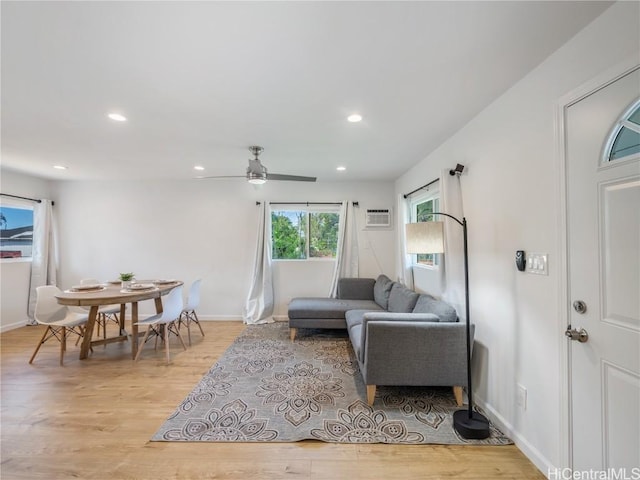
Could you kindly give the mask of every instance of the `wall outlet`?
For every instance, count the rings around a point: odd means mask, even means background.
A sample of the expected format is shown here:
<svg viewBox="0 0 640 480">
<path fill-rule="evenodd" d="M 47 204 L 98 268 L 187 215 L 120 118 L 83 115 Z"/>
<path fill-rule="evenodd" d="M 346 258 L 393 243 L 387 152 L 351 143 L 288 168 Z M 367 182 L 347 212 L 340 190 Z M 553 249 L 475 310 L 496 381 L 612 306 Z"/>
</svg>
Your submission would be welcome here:
<svg viewBox="0 0 640 480">
<path fill-rule="evenodd" d="M 519 384 L 517 384 L 517 404 L 522 410 L 526 410 L 527 406 L 527 390 L 523 385 Z"/>
</svg>

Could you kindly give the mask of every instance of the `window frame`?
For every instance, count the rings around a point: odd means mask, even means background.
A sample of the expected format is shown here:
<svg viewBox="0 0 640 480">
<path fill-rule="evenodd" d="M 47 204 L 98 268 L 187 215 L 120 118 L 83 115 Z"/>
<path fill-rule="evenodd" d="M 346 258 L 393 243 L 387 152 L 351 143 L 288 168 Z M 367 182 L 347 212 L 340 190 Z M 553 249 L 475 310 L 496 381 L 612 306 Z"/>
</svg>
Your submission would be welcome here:
<svg viewBox="0 0 640 480">
<path fill-rule="evenodd" d="M 432 209 L 433 212 L 439 212 L 440 195 L 439 182 L 438 182 L 423 193 L 412 196 L 409 204 L 410 210 L 410 219 L 411 223 L 417 223 L 417 206 L 431 201 L 434 202 Z M 411 262 L 413 267 L 415 267 L 430 270 L 439 270 L 441 262 L 441 254 L 437 253 L 432 254 L 410 254 L 412 258 Z M 431 255 L 433 258 L 433 265 L 418 262 L 418 255 Z M 438 221 L 434 215 L 431 215 L 432 219 L 428 221 Z"/>
<path fill-rule="evenodd" d="M 2 196 L 4 197 L 0 197 L 0 207 L 26 210 L 30 210 L 32 213 L 33 223 L 35 223 L 35 210 L 34 206 L 31 202 Z M 33 258 L 33 235 L 31 244 L 32 252 L 30 256 L 23 256 L 15 258 L 0 258 L 0 263 L 31 263 Z"/>
<path fill-rule="evenodd" d="M 638 152 L 612 159 L 611 158 L 612 150 L 617 140 L 623 129 L 627 129 L 640 134 L 640 125 L 630 121 L 629 119 L 636 111 L 640 109 L 640 98 L 638 98 L 627 108 L 625 110 L 611 129 L 610 133 L 604 145 L 600 161 L 601 166 L 605 166 L 638 158 L 640 155 Z"/>
<path fill-rule="evenodd" d="M 340 204 L 333 205 L 317 205 L 293 204 L 284 206 L 277 206 L 278 208 L 271 207 L 269 218 L 272 222 L 272 215 L 281 212 L 304 212 L 307 218 L 305 232 L 305 258 L 277 258 L 273 257 L 273 222 L 270 226 L 271 241 L 272 245 L 271 250 L 272 262 L 335 262 L 337 257 L 337 244 L 336 251 L 333 257 L 312 257 L 309 255 L 310 249 L 310 215 L 313 213 L 333 213 L 337 215 L 340 222 Z"/>
</svg>

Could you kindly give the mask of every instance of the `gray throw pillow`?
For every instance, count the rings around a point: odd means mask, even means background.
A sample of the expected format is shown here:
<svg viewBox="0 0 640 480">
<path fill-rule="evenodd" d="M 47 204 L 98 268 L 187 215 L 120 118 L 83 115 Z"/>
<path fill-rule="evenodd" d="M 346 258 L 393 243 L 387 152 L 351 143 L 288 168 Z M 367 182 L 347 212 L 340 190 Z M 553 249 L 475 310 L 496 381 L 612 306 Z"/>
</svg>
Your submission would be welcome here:
<svg viewBox="0 0 640 480">
<path fill-rule="evenodd" d="M 436 315 L 440 318 L 440 322 L 458 322 L 457 312 L 452 306 L 445 302 L 426 294 L 421 294 L 413 310 L 413 313 L 431 313 Z"/>
<path fill-rule="evenodd" d="M 386 310 L 388 309 L 388 303 L 390 292 L 394 283 L 394 282 L 385 275 L 381 273 L 376 280 L 374 286 L 374 301 L 382 308 Z"/>
<path fill-rule="evenodd" d="M 412 312 L 418 299 L 419 294 L 398 283 L 394 283 L 390 292 L 387 311 L 401 313 L 408 313 Z"/>
</svg>

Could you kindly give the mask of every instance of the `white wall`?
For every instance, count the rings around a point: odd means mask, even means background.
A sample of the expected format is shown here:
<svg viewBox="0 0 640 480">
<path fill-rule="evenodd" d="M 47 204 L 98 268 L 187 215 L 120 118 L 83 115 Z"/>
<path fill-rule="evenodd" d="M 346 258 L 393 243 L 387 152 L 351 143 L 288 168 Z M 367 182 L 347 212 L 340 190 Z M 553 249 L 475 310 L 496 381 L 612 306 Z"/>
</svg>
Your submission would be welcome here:
<svg viewBox="0 0 640 480">
<path fill-rule="evenodd" d="M 203 277 L 201 303 L 198 315 L 204 319 L 239 319 L 248 291 L 252 271 L 257 225 L 257 201 L 359 201 L 361 218 L 366 208 L 393 206 L 393 183 L 316 183 L 270 182 L 260 187 L 254 187 L 241 180 L 210 180 L 101 182 L 57 182 L 54 186 L 60 236 L 61 288 L 69 287 L 84 277 L 95 277 L 103 280 L 116 279 L 119 272 L 133 271 L 138 279 L 177 278 L 184 280 L 187 285 L 196 278 Z M 288 301 L 296 295 L 327 295 L 331 278 L 331 262 L 283 262 L 274 267 L 275 314 L 285 315 Z M 393 274 L 394 230 L 366 231 L 360 230 L 360 260 L 361 276 L 375 276 L 382 272 Z M 154 302 L 145 302 L 141 307 L 141 313 L 152 313 Z"/>
<path fill-rule="evenodd" d="M 28 300 L 31 266 L 31 262 L 23 260 L 1 260 L 0 265 L 0 305 L 0 332 L 25 325 L 27 321 Z M 14 172 L 3 168 L 0 172 L 0 189 L 1 193 L 39 199 L 44 198 L 50 198 L 50 185 L 48 181 Z M 23 202 L 29 206 L 31 202 Z"/>
<path fill-rule="evenodd" d="M 567 467 L 567 461 L 562 438 L 562 390 L 561 351 L 564 326 L 561 321 L 559 260 L 561 253 L 559 173 L 555 119 L 555 109 L 561 97 L 632 56 L 639 59 L 640 15 L 638 2 L 615 4 L 420 163 L 396 181 L 396 193 L 407 192 L 437 177 L 442 168 L 452 168 L 459 162 L 467 167 L 461 179 L 465 215 L 469 223 L 471 318 L 477 325 L 474 358 L 475 393 L 495 417 L 508 427 L 520 448 L 546 473 L 548 466 Z M 549 253 L 549 276 L 539 276 L 517 272 L 514 261 L 515 251 L 520 250 Z M 516 406 L 515 383 L 523 384 L 528 391 L 526 412 Z"/>
</svg>

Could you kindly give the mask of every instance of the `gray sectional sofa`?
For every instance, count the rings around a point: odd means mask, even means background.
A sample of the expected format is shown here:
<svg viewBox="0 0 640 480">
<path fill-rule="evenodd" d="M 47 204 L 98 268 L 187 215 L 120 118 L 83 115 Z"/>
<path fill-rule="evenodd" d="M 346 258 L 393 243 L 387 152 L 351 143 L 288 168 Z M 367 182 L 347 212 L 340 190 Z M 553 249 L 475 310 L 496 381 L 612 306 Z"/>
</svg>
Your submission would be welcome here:
<svg viewBox="0 0 640 480">
<path fill-rule="evenodd" d="M 377 279 L 353 278 L 344 278 L 339 281 L 337 298 L 295 298 L 289 303 L 288 313 L 291 340 L 294 342 L 298 328 L 314 328 L 347 329 L 367 390 L 367 402 L 373 404 L 377 385 L 426 386 L 452 386 L 458 406 L 462 404 L 462 385 L 466 385 L 466 370 L 465 325 L 458 321 L 457 313 L 450 305 L 427 294 L 419 294 L 381 274 Z M 474 328 L 471 324 L 471 339 L 473 343 Z"/>
</svg>

